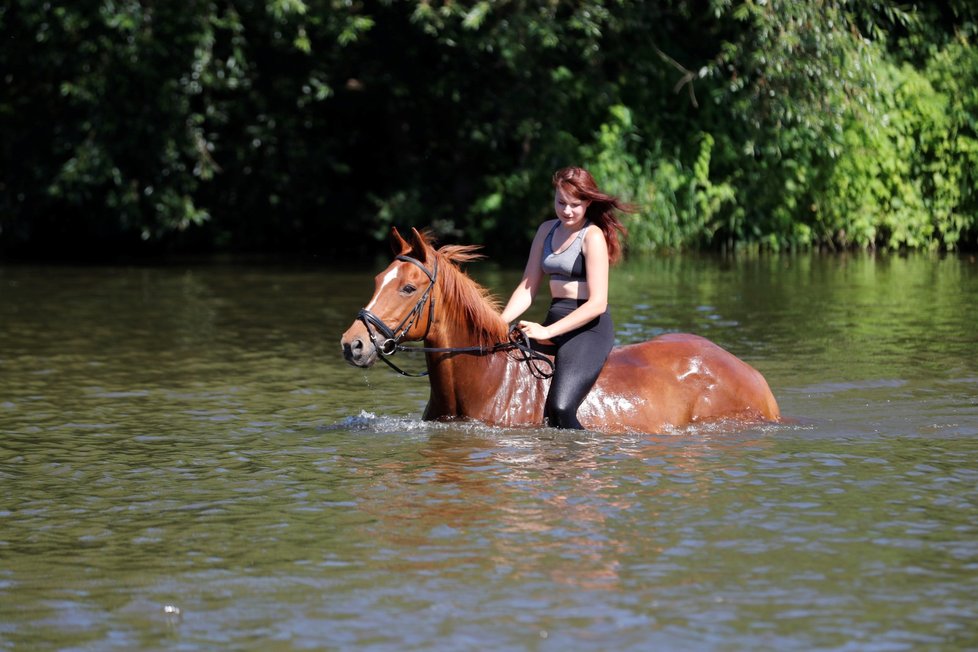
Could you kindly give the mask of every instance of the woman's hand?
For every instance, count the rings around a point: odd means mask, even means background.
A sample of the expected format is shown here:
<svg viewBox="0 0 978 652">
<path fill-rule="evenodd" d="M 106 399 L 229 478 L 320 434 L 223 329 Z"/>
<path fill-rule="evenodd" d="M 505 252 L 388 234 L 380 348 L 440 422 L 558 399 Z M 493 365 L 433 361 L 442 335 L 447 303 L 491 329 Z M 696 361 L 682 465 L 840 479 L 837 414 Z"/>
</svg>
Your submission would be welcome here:
<svg viewBox="0 0 978 652">
<path fill-rule="evenodd" d="M 528 338 L 547 343 L 551 336 L 548 328 L 536 322 L 524 321 L 518 321 L 518 327 Z"/>
</svg>

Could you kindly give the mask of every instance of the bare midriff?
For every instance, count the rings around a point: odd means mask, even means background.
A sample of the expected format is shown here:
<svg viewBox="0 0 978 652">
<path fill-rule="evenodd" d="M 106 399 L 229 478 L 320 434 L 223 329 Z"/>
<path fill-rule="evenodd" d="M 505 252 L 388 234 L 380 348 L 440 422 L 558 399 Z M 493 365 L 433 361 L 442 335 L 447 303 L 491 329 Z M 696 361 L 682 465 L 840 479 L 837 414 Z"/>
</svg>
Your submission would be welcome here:
<svg viewBox="0 0 978 652">
<path fill-rule="evenodd" d="M 588 283 L 583 280 L 558 280 L 550 279 L 550 288 L 551 296 L 555 299 L 566 299 L 587 300 L 589 296 Z"/>
</svg>

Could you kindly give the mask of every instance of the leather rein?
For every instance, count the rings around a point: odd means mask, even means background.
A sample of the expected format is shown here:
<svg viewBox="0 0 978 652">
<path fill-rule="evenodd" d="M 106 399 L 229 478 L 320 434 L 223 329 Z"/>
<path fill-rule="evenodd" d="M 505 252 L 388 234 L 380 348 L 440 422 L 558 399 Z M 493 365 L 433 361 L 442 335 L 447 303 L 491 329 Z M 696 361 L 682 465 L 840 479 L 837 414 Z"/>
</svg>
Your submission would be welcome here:
<svg viewBox="0 0 978 652">
<path fill-rule="evenodd" d="M 520 361 L 528 364 L 532 373 L 539 378 L 550 378 L 553 374 L 553 362 L 546 356 L 532 349 L 527 336 L 514 326 L 509 332 L 509 341 L 499 342 L 489 347 L 476 346 L 470 347 L 410 347 L 402 344 L 405 337 L 421 316 L 424 311 L 425 304 L 430 302 L 427 322 L 422 340 L 426 339 L 434 320 L 435 302 L 433 291 L 437 280 L 438 262 L 436 257 L 433 269 L 429 270 L 418 259 L 405 255 L 398 255 L 395 260 L 412 263 L 422 270 L 429 279 L 429 284 L 413 308 L 396 327 L 391 328 L 367 308 L 361 308 L 356 318 L 363 323 L 372 342 L 376 348 L 381 360 L 400 375 L 410 377 L 420 377 L 427 376 L 429 372 L 411 373 L 403 370 L 389 359 L 398 351 L 430 353 L 463 353 L 479 355 L 487 355 L 506 350 L 517 350 L 521 353 Z M 378 342 L 377 334 L 383 337 L 382 341 Z"/>
</svg>

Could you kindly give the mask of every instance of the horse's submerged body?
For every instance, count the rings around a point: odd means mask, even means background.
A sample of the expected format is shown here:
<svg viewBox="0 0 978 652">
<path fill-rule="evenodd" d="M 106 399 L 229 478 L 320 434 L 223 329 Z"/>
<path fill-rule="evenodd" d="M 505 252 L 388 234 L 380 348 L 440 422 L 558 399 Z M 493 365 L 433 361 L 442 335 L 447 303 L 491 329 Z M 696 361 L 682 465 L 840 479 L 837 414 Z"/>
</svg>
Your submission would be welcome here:
<svg viewBox="0 0 978 652">
<path fill-rule="evenodd" d="M 456 266 L 475 258 L 474 247 L 446 246 L 436 250 L 425 237 L 414 229 L 409 242 L 393 231 L 396 260 L 376 277 L 376 290 L 370 302 L 340 340 L 347 362 L 365 368 L 395 351 L 400 341 L 423 341 L 431 389 L 425 420 L 474 419 L 495 427 L 544 426 L 543 409 L 550 382 L 519 347 L 508 346 L 508 329 L 494 300 Z M 604 432 L 657 432 L 713 420 L 778 421 L 779 409 L 764 377 L 752 367 L 705 338 L 687 334 L 667 334 L 645 342 L 614 348 L 596 383 L 578 411 L 580 422 L 590 430 Z"/>
</svg>

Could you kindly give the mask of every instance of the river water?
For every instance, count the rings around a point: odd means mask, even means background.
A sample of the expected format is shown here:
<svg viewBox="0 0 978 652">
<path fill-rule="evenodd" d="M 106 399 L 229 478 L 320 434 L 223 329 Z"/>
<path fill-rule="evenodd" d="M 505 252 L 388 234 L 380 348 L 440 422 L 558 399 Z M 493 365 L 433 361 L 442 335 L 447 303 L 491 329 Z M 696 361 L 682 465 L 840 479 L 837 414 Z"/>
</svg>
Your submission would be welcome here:
<svg viewBox="0 0 978 652">
<path fill-rule="evenodd" d="M 387 261 L 350 271 L 297 265 L 175 264 L 152 267 L 0 266 L 0 650 L 762 650 L 978 650 L 978 264 L 970 257 L 800 255 L 718 259 L 685 256 L 631 261 L 613 271 L 612 309 L 622 344 L 677 330 L 708 336 L 763 371 L 789 420 L 740 430 L 718 425 L 656 435 L 617 436 L 420 422 L 428 385 L 379 367 L 365 371 L 344 365 L 338 339 L 373 290 L 373 276 Z M 468 271 L 501 296 L 515 284 L 519 272 L 476 262 Z M 420 360 L 405 353 L 400 363 L 417 369 Z"/>
</svg>

